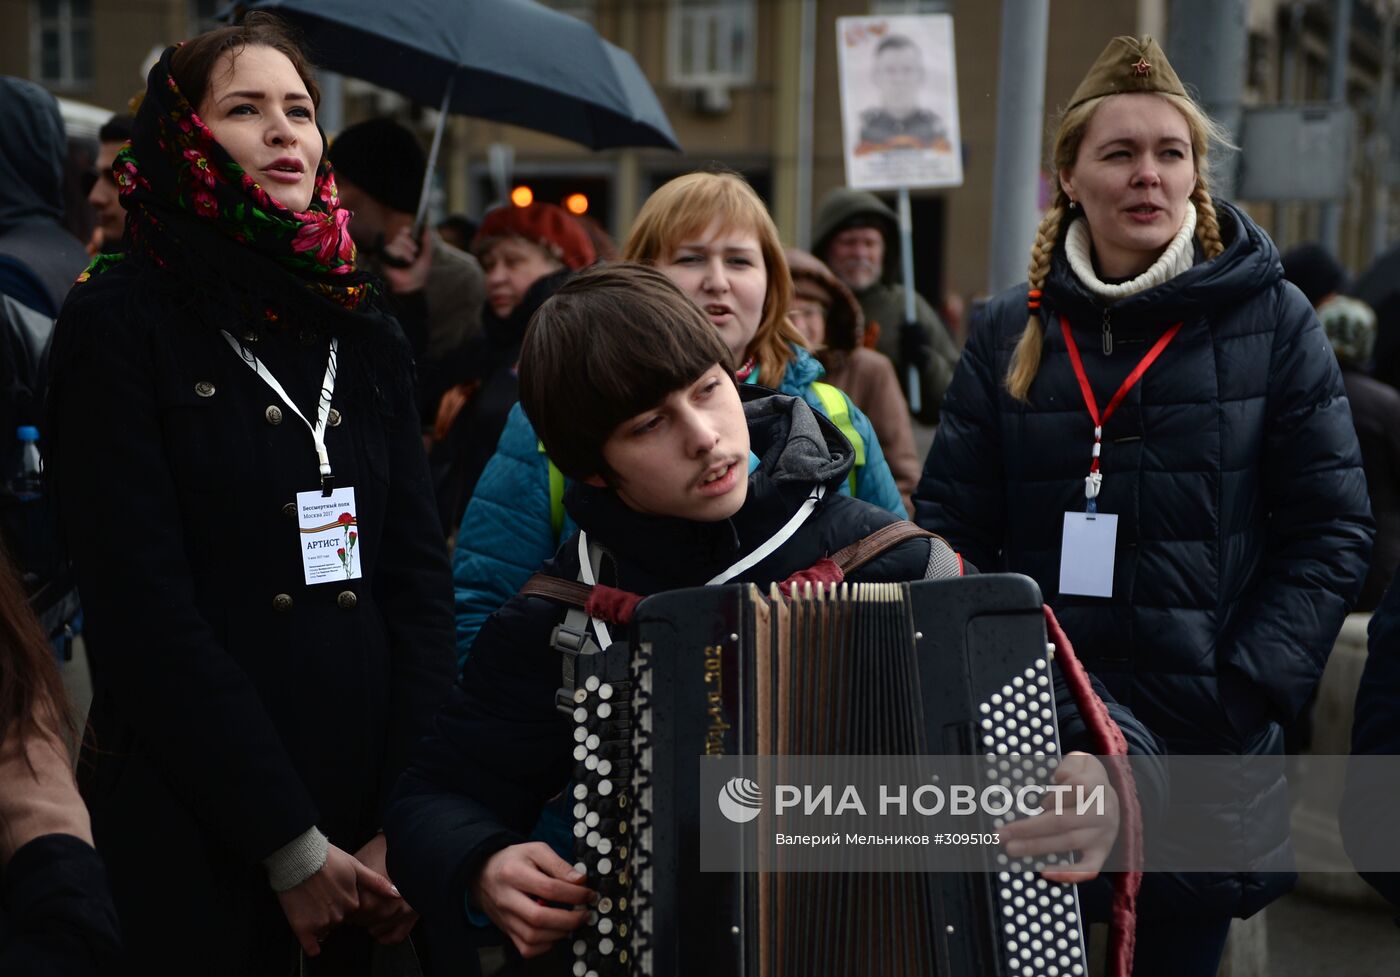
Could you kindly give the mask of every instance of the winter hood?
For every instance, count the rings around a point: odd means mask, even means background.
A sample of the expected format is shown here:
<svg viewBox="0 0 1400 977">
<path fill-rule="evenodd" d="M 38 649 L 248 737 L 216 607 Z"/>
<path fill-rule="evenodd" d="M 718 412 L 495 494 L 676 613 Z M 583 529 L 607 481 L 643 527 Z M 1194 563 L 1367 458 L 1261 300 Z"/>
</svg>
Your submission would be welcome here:
<svg viewBox="0 0 1400 977">
<path fill-rule="evenodd" d="M 13 77 L 0 76 L 0 132 L 7 134 L 0 142 L 0 234 L 20 224 L 37 221 L 59 222 L 63 217 L 62 177 L 67 150 L 64 126 L 55 97 L 35 83 Z"/>
<path fill-rule="evenodd" d="M 879 227 L 885 240 L 885 278 L 889 277 L 898 253 L 898 220 L 895 212 L 871 192 L 838 187 L 829 192 L 823 199 L 814 223 L 812 253 L 825 262 L 830 241 L 838 232 L 854 225 Z"/>
</svg>

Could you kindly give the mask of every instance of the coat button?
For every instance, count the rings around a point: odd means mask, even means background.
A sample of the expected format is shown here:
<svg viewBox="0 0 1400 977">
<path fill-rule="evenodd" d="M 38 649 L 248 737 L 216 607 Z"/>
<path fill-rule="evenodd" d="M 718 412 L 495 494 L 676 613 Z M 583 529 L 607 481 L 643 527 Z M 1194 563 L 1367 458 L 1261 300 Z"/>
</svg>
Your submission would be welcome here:
<svg viewBox="0 0 1400 977">
<path fill-rule="evenodd" d="M 281 509 L 282 513 L 285 517 L 295 519 L 297 515 L 297 508 L 295 503 L 287 503 Z"/>
<path fill-rule="evenodd" d="M 272 425 L 278 425 L 282 422 L 283 416 L 282 410 L 275 405 L 269 405 L 265 410 L 265 417 L 268 423 Z"/>
<path fill-rule="evenodd" d="M 291 609 L 293 605 L 293 601 L 290 595 L 284 593 L 275 595 L 272 602 L 274 610 L 283 612 Z"/>
<path fill-rule="evenodd" d="M 328 424 L 332 427 L 337 427 L 341 424 L 342 417 L 341 413 L 336 409 L 332 408 L 328 413 Z"/>
<path fill-rule="evenodd" d="M 208 398 L 213 396 L 216 389 L 214 383 L 207 381 L 200 381 L 195 384 L 195 391 L 197 395 L 203 398 Z"/>
<path fill-rule="evenodd" d="M 337 598 L 337 602 L 340 608 L 347 610 L 353 609 L 357 604 L 358 599 L 356 593 L 352 591 L 347 590 L 339 593 Z"/>
</svg>

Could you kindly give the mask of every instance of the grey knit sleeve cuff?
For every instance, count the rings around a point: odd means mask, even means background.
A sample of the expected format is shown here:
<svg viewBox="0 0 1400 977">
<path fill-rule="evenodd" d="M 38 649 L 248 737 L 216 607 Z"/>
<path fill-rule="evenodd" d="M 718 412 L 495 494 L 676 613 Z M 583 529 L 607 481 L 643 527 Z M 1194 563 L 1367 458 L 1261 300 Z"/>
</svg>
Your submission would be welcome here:
<svg viewBox="0 0 1400 977">
<path fill-rule="evenodd" d="M 267 871 L 270 885 L 274 892 L 284 892 L 301 884 L 321 869 L 327 861 L 329 843 L 325 835 L 314 826 L 264 859 L 263 864 Z"/>
</svg>

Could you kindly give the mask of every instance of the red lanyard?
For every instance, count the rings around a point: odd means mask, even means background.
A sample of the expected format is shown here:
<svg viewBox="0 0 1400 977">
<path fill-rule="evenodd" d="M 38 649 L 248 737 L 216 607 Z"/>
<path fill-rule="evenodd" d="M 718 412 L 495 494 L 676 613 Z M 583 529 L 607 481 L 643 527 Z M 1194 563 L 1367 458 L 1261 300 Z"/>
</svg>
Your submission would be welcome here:
<svg viewBox="0 0 1400 977">
<path fill-rule="evenodd" d="M 1096 500 L 1102 480 L 1100 469 L 1101 440 L 1103 427 L 1116 411 L 1128 393 L 1140 380 L 1182 328 L 1183 322 L 1179 322 L 1166 331 L 1156 342 L 1124 380 L 1101 415 L 1087 376 L 1067 317 L 1061 314 L 1060 321 L 1065 344 L 1086 406 L 1095 426 L 1090 473 L 1086 480 L 1087 512 L 1097 512 Z"/>
</svg>

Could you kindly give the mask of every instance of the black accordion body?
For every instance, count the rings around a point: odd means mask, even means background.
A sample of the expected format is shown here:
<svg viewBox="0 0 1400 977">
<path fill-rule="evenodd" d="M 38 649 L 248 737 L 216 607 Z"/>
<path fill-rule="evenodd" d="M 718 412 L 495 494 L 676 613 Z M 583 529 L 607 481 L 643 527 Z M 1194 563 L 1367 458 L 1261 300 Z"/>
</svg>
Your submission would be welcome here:
<svg viewBox="0 0 1400 977">
<path fill-rule="evenodd" d="M 878 975 L 958 977 L 1078 977 L 1088 972 L 1076 889 L 1047 881 L 1004 856 L 987 872 L 869 873 L 840 876 L 700 872 L 697 841 L 701 807 L 700 765 L 713 755 L 777 756 L 954 754 L 977 757 L 979 775 L 1009 784 L 1052 770 L 1060 751 L 1041 597 L 1033 580 L 1012 574 L 901 584 L 853 584 L 780 596 L 744 584 L 657 594 L 638 605 L 629 629 L 605 650 L 571 656 L 573 681 L 560 694 L 574 721 L 575 782 L 570 786 L 577 862 L 601 896 L 588 923 L 571 937 L 574 977 L 746 974 L 755 977 Z"/>
</svg>

